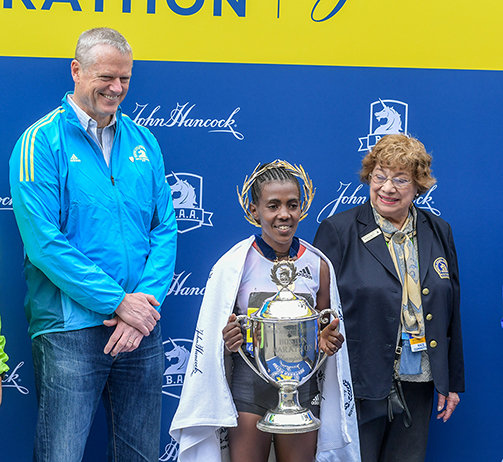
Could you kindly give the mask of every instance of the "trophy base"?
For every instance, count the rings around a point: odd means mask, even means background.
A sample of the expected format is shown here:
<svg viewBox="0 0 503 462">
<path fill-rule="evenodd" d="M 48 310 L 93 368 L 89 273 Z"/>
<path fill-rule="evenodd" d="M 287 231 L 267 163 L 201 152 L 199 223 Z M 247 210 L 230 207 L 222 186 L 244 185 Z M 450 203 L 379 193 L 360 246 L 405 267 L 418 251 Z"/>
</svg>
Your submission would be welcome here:
<svg viewBox="0 0 503 462">
<path fill-rule="evenodd" d="M 321 424 L 319 419 L 314 416 L 310 410 L 302 408 L 300 408 L 298 412 L 293 413 L 290 411 L 287 413 L 277 408 L 267 411 L 263 418 L 258 421 L 256 425 L 258 429 L 264 432 L 280 434 L 292 434 L 309 432 L 319 429 Z"/>
<path fill-rule="evenodd" d="M 303 433 L 317 430 L 321 425 L 320 420 L 314 416 L 310 410 L 302 407 L 299 403 L 297 386 L 298 382 L 288 381 L 284 381 L 276 385 L 279 386 L 279 398 L 277 407 L 271 410 L 267 410 L 266 414 L 258 421 L 256 425 L 259 430 L 270 433 L 287 434 Z"/>
</svg>

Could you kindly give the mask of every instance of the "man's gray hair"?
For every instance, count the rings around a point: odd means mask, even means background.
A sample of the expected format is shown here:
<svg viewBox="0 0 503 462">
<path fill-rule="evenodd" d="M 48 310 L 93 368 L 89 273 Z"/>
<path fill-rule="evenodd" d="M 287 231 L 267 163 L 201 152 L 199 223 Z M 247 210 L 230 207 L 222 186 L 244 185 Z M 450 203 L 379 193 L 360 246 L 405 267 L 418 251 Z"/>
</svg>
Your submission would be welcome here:
<svg viewBox="0 0 503 462">
<path fill-rule="evenodd" d="M 77 43 L 75 54 L 75 59 L 81 64 L 83 68 L 87 68 L 94 63 L 94 54 L 90 51 L 97 45 L 108 45 L 114 47 L 121 53 L 125 55 L 128 54 L 132 56 L 132 48 L 122 34 L 113 29 L 102 27 L 104 28 L 94 28 L 83 32 L 80 36 Z"/>
</svg>

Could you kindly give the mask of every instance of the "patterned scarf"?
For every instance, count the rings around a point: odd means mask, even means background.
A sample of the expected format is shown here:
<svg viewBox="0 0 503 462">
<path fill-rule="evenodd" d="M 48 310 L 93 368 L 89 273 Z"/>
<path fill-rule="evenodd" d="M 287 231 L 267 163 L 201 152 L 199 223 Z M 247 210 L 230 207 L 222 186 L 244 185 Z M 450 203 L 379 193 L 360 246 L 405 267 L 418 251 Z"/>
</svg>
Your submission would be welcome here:
<svg viewBox="0 0 503 462">
<path fill-rule="evenodd" d="M 415 225 L 417 212 L 412 206 L 407 218 L 401 230 L 397 230 L 393 224 L 383 217 L 373 208 L 374 216 L 378 225 L 381 229 L 387 242 L 389 251 L 402 284 L 402 297 L 401 320 L 404 331 L 416 338 L 420 338 L 424 336 L 425 332 L 419 276 L 419 270 L 418 259 L 412 239 L 416 234 L 416 229 Z"/>
</svg>

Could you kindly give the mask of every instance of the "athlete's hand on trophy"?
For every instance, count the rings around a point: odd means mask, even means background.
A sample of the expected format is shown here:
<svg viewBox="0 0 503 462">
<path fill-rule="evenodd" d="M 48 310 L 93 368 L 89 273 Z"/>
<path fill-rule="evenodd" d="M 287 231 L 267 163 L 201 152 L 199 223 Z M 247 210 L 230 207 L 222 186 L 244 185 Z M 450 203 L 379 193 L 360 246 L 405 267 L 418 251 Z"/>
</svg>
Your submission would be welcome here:
<svg viewBox="0 0 503 462">
<path fill-rule="evenodd" d="M 226 356 L 232 352 L 237 352 L 239 347 L 243 342 L 243 336 L 240 324 L 236 320 L 236 315 L 232 313 L 228 319 L 227 325 L 223 328 L 222 332 L 224 341 L 225 349 Z"/>
<path fill-rule="evenodd" d="M 148 336 L 153 329 L 160 318 L 160 313 L 153 307 L 161 305 L 160 304 L 153 295 L 141 293 L 134 293 L 130 294 L 126 294 L 123 300 L 117 308 L 115 312 L 118 316 L 128 324 L 140 331 L 144 336 Z"/>
<path fill-rule="evenodd" d="M 323 329 L 320 336 L 320 347 L 329 357 L 339 351 L 345 341 L 344 337 L 338 330 L 339 323 L 339 319 L 335 319 Z"/>
</svg>

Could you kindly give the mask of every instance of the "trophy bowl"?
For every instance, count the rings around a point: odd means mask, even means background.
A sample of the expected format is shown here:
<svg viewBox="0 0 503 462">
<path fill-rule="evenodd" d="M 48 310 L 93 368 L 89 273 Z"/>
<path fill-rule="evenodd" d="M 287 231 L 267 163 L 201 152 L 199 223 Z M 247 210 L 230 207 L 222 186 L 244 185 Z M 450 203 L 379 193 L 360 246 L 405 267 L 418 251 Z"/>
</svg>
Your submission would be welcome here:
<svg viewBox="0 0 503 462">
<path fill-rule="evenodd" d="M 264 380 L 278 388 L 278 404 L 275 408 L 267 410 L 266 414 L 257 423 L 257 428 L 262 431 L 281 434 L 304 433 L 320 428 L 320 422 L 309 409 L 304 408 L 299 404 L 298 388 L 312 377 L 321 366 L 326 358 L 326 354 L 319 348 L 319 335 L 321 323 L 329 322 L 329 313 L 337 317 L 335 310 L 329 308 L 317 313 L 304 298 L 293 293 L 294 283 L 297 273 L 293 261 L 276 262 L 271 272 L 271 280 L 277 284 L 279 291 L 275 296 L 265 301 L 261 309 L 249 316 L 245 315 L 238 316 L 238 322 L 246 321 L 243 327 L 251 332 L 255 366 L 239 347 L 238 352 L 248 365 Z"/>
</svg>

